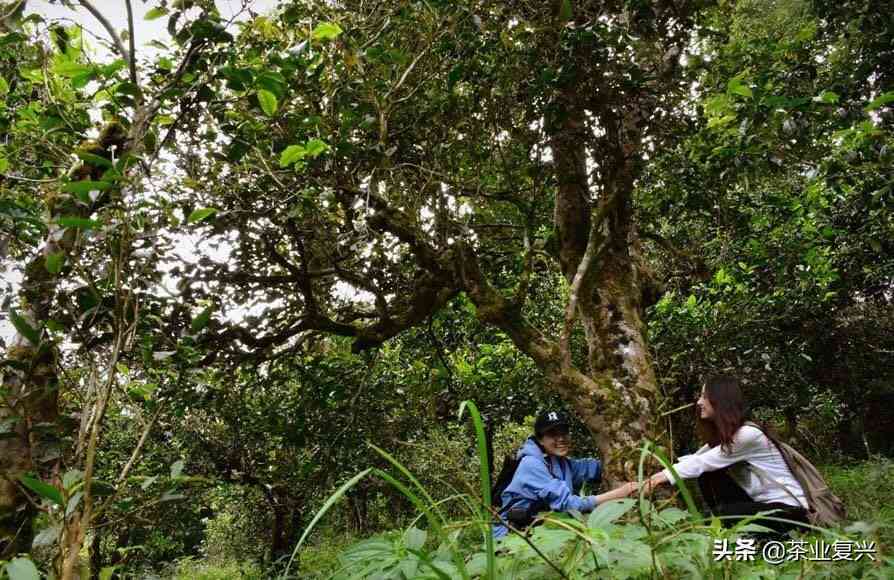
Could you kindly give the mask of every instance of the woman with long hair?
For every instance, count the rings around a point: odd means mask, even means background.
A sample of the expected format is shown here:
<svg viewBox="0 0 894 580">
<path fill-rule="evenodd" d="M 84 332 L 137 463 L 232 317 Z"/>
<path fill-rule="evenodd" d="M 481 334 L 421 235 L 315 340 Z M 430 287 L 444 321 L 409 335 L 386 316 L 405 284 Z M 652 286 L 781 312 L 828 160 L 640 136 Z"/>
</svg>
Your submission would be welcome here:
<svg viewBox="0 0 894 580">
<path fill-rule="evenodd" d="M 746 422 L 747 408 L 738 380 L 729 376 L 715 376 L 707 380 L 696 404 L 698 411 L 698 432 L 705 444 L 694 454 L 681 457 L 673 467 L 679 477 L 685 479 L 697 478 L 700 489 L 710 512 L 721 518 L 727 528 L 745 517 L 754 516 L 760 512 L 775 511 L 768 516 L 807 524 L 807 500 L 803 489 L 792 473 L 776 445 L 759 426 Z M 761 518 L 757 523 L 780 535 L 798 527 L 798 524 Z M 673 475 L 668 468 L 653 475 L 645 484 L 650 489 L 665 483 L 673 483 Z"/>
</svg>

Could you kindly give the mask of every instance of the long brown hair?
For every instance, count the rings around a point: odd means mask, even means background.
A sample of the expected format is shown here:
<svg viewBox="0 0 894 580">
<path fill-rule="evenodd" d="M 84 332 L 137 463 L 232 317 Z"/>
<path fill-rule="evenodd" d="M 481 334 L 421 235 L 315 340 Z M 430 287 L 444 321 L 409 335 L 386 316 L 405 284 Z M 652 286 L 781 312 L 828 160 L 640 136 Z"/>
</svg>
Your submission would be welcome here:
<svg viewBox="0 0 894 580">
<path fill-rule="evenodd" d="M 713 417 L 709 419 L 702 419 L 699 415 L 697 429 L 702 440 L 712 446 L 721 445 L 723 451 L 730 453 L 734 435 L 745 422 L 747 409 L 738 378 L 726 375 L 708 377 L 704 385 L 705 394 L 714 411 Z"/>
</svg>

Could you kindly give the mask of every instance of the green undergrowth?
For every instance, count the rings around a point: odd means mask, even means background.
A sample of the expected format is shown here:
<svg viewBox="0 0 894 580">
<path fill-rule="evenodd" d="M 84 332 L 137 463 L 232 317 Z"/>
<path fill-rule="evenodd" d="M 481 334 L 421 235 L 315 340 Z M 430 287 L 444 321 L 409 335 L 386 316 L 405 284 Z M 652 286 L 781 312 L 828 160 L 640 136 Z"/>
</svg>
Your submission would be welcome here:
<svg viewBox="0 0 894 580">
<path fill-rule="evenodd" d="M 251 562 L 241 562 L 227 561 L 221 562 L 203 561 L 187 558 L 177 562 L 170 576 L 170 580 L 262 580 L 270 575 L 258 564 Z"/>
<path fill-rule="evenodd" d="M 517 579 L 653 578 L 894 578 L 894 562 L 888 556 L 884 546 L 876 546 L 875 561 L 866 556 L 856 562 L 843 561 L 821 562 L 811 560 L 810 546 L 831 545 L 837 540 L 873 541 L 859 531 L 814 533 L 803 537 L 809 553 L 802 559 L 776 564 L 763 560 L 759 546 L 753 559 L 715 561 L 715 542 L 726 542 L 730 550 L 735 550 L 737 540 L 748 541 L 747 533 L 757 529 L 754 523 L 724 529 L 718 521 L 697 521 L 685 511 L 675 507 L 658 508 L 650 503 L 630 499 L 606 503 L 591 514 L 581 517 L 551 515 L 525 538 L 513 535 L 498 543 L 493 574 L 487 575 L 487 554 L 480 544 L 470 545 L 459 538 L 439 538 L 419 528 L 387 532 L 356 543 L 339 553 L 336 565 L 323 569 L 301 568 L 300 578 L 344 580 L 352 579 L 471 578 Z M 450 539 L 457 539 L 464 556 L 462 567 L 456 565 L 450 554 Z"/>
<path fill-rule="evenodd" d="M 765 560 L 761 543 L 753 540 L 753 534 L 765 530 L 751 519 L 726 529 L 720 520 L 701 516 L 687 487 L 679 485 L 678 498 L 653 502 L 642 496 L 602 504 L 590 514 L 548 514 L 526 535 L 513 534 L 494 544 L 489 531 L 493 517 L 490 508 L 487 461 L 481 460 L 481 497 L 458 494 L 437 502 L 407 468 L 383 451 L 376 449 L 393 467 L 393 473 L 367 469 L 333 495 L 315 519 L 314 524 L 361 477 L 376 476 L 392 484 L 418 508 L 419 519 L 407 528 L 385 532 L 352 544 L 338 552 L 336 558 L 320 558 L 311 550 L 300 550 L 313 525 L 306 531 L 295 550 L 298 557 L 281 577 L 340 580 L 478 579 L 495 580 L 521 579 L 748 578 L 894 578 L 894 560 L 889 555 L 892 518 L 887 504 L 893 495 L 890 462 L 877 460 L 851 467 L 829 469 L 830 483 L 852 508 L 851 521 L 838 529 L 814 529 L 784 542 L 785 553 Z M 638 476 L 642 479 L 647 459 L 669 464 L 650 444 L 643 445 Z M 458 503 L 466 507 L 466 518 L 444 517 L 446 503 Z M 467 403 L 480 441 L 484 439 L 476 407 Z M 720 546 L 729 550 L 729 558 L 717 557 Z M 479 452 L 485 458 L 483 444 Z"/>
<path fill-rule="evenodd" d="M 674 498 L 652 502 L 644 496 L 605 503 L 589 514 L 549 514 L 524 537 L 514 534 L 490 546 L 490 492 L 484 484 L 477 498 L 462 492 L 436 500 L 408 469 L 384 451 L 373 448 L 392 465 L 391 471 L 364 470 L 332 495 L 302 535 L 290 560 L 262 574 L 252 565 L 227 564 L 215 566 L 195 561 L 181 562 L 176 578 L 299 578 L 303 580 L 391 580 L 429 579 L 446 580 L 694 578 L 728 579 L 771 578 L 894 578 L 894 559 L 890 556 L 894 535 L 894 463 L 879 456 L 863 463 L 823 467 L 829 483 L 848 506 L 849 522 L 837 529 L 817 529 L 794 538 L 808 553 L 796 558 L 789 543 L 785 560 L 778 564 L 763 559 L 760 542 L 752 558 L 747 550 L 739 550 L 740 562 L 735 558 L 737 542 L 748 542 L 754 532 L 762 530 L 755 522 L 744 522 L 728 530 L 715 518 L 702 518 L 688 489 L 682 485 Z M 326 514 L 351 487 L 366 477 L 377 477 L 393 485 L 417 507 L 418 517 L 403 528 L 386 531 L 364 539 L 335 535 L 330 527 L 314 534 L 314 527 L 325 520 Z M 834 557 L 837 543 L 855 542 L 854 548 L 874 546 L 873 556 L 861 555 L 859 560 L 817 561 L 811 550 L 826 545 Z M 647 443 L 642 450 L 640 477 L 648 457 L 666 463 Z M 715 557 L 716 547 L 726 545 L 734 554 L 729 560 Z M 487 461 L 480 461 L 482 482 L 488 481 Z M 468 406 L 477 427 L 481 427 L 473 405 Z"/>
<path fill-rule="evenodd" d="M 822 470 L 830 486 L 844 501 L 847 507 L 849 518 L 866 526 L 867 532 L 878 538 L 882 546 L 890 552 L 894 547 L 894 460 L 879 456 L 858 464 L 826 466 Z"/>
</svg>

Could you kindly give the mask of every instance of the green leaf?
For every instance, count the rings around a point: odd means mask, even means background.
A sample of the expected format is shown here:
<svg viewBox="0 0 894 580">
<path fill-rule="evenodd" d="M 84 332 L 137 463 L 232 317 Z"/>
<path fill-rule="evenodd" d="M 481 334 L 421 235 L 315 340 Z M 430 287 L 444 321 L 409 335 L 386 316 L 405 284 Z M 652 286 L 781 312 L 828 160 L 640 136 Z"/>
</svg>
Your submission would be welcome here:
<svg viewBox="0 0 894 580">
<path fill-rule="evenodd" d="M 176 478 L 180 476 L 182 472 L 184 467 L 184 463 L 182 460 L 178 460 L 171 465 L 170 471 L 170 475 L 172 479 Z"/>
<path fill-rule="evenodd" d="M 40 580 L 40 575 L 34 563 L 28 558 L 20 557 L 22 558 L 15 558 L 6 565 L 5 570 L 10 580 Z"/>
<path fill-rule="evenodd" d="M 106 181 L 92 181 L 84 180 L 82 181 L 74 181 L 67 183 L 62 186 L 62 191 L 79 195 L 87 195 L 91 191 L 104 191 L 112 188 L 114 184 Z"/>
<path fill-rule="evenodd" d="M 71 83 L 73 88 L 79 89 L 83 88 L 93 79 L 95 75 L 93 71 L 91 71 L 86 73 L 75 76 L 71 78 Z"/>
<path fill-rule="evenodd" d="M 417 550 L 421 549 L 425 543 L 427 536 L 427 532 L 414 526 L 405 531 L 405 544 L 408 549 Z"/>
<path fill-rule="evenodd" d="M 281 153 L 279 165 L 284 168 L 289 166 L 303 159 L 308 153 L 307 149 L 302 145 L 290 145 Z"/>
<path fill-rule="evenodd" d="M 191 325 L 191 330 L 194 334 L 199 332 L 206 327 L 210 320 L 211 314 L 214 308 L 213 305 L 206 308 L 198 315 L 192 320 Z"/>
<path fill-rule="evenodd" d="M 7 81 L 2 77 L 0 77 L 0 96 L 8 94 L 9 90 L 9 86 Z"/>
<path fill-rule="evenodd" d="M 9 162 L 7 158 L 0 156 L 0 173 L 7 171 L 7 170 L 9 166 Z"/>
<path fill-rule="evenodd" d="M 82 218 L 73 216 L 66 216 L 57 218 L 57 222 L 61 227 L 87 230 L 97 228 L 102 224 L 99 221 L 86 218 Z"/>
<path fill-rule="evenodd" d="M 264 71 L 258 73 L 255 84 L 257 89 L 262 89 L 271 92 L 278 100 L 284 98 L 287 83 L 285 78 L 281 73 L 274 71 Z"/>
<path fill-rule="evenodd" d="M 634 499 L 623 499 L 604 502 L 598 505 L 594 511 L 588 516 L 588 527 L 592 529 L 604 528 L 628 512 L 637 503 Z"/>
<path fill-rule="evenodd" d="M 824 90 L 817 96 L 812 99 L 816 102 L 820 102 L 826 104 L 834 104 L 838 102 L 840 97 L 837 93 L 828 90 Z"/>
<path fill-rule="evenodd" d="M 894 102 L 894 92 L 888 92 L 879 96 L 869 103 L 864 109 L 867 113 L 875 110 L 889 103 Z"/>
<path fill-rule="evenodd" d="M 19 72 L 21 76 L 25 79 L 35 83 L 42 83 L 44 79 L 43 69 L 39 68 L 32 69 L 28 69 L 20 68 Z"/>
<path fill-rule="evenodd" d="M 131 388 L 128 389 L 128 394 L 135 402 L 142 402 L 149 401 L 153 392 L 157 389 L 157 385 L 153 383 L 147 383 L 133 382 Z"/>
<path fill-rule="evenodd" d="M 747 85 L 739 77 L 734 77 L 728 81 L 727 89 L 730 94 L 737 94 L 746 97 L 751 98 L 753 95 L 752 89 Z"/>
<path fill-rule="evenodd" d="M 90 488 L 91 494 L 96 497 L 107 497 L 115 493 L 115 487 L 108 483 L 98 480 L 92 480 Z"/>
<path fill-rule="evenodd" d="M 237 90 L 244 90 L 252 84 L 253 77 L 251 69 L 245 68 L 238 68 L 227 66 L 220 69 L 221 74 L 227 79 L 227 86 L 232 89 Z"/>
<path fill-rule="evenodd" d="M 84 492 L 79 490 L 70 496 L 68 503 L 65 510 L 65 516 L 67 517 L 76 511 L 83 497 Z"/>
<path fill-rule="evenodd" d="M 51 546 L 58 540 L 61 529 L 61 526 L 57 525 L 58 526 L 51 526 L 43 529 L 36 535 L 32 541 L 32 549 Z"/>
<path fill-rule="evenodd" d="M 461 79 L 464 71 L 461 64 L 455 65 L 448 74 L 447 81 L 447 85 L 448 91 L 452 91 L 457 82 Z"/>
<path fill-rule="evenodd" d="M 53 65 L 53 71 L 60 76 L 71 78 L 93 73 L 92 67 L 80 63 L 69 61 L 60 61 Z"/>
<path fill-rule="evenodd" d="M 113 167 L 112 162 L 104 157 L 84 151 L 80 150 L 76 152 L 78 157 L 87 163 L 96 167 L 111 168 Z M 81 182 L 71 182 L 68 186 L 72 183 L 83 183 Z"/>
<path fill-rule="evenodd" d="M 99 576 L 99 580 L 111 580 L 113 575 L 116 570 L 118 566 L 108 566 L 101 569 Z"/>
<path fill-rule="evenodd" d="M 167 9 L 161 7 L 157 7 L 148 11 L 144 16 L 144 20 L 150 21 L 155 20 L 167 14 L 168 13 Z"/>
<path fill-rule="evenodd" d="M 572 17 L 573 13 L 572 6 L 570 0 L 563 0 L 560 7 L 559 18 L 560 22 L 564 23 L 569 21 Z"/>
<path fill-rule="evenodd" d="M 190 224 L 200 222 L 205 220 L 217 213 L 218 210 L 215 208 L 202 208 L 194 211 L 188 216 L 187 221 Z"/>
<path fill-rule="evenodd" d="M 47 254 L 45 261 L 45 266 L 48 272 L 52 274 L 59 274 L 61 271 L 65 261 L 65 254 L 62 252 Z"/>
<path fill-rule="evenodd" d="M 307 154 L 314 158 L 329 150 L 330 148 L 326 143 L 319 139 L 314 138 L 308 141 L 305 147 L 306 147 Z"/>
<path fill-rule="evenodd" d="M 490 462 L 488 458 L 487 440 L 483 422 L 477 407 L 473 401 L 466 400 L 461 403 L 458 413 L 458 418 L 462 419 L 464 411 L 468 409 L 474 425 L 478 447 L 479 463 L 479 478 L 483 503 L 481 514 L 482 522 L 486 528 L 491 516 L 490 512 L 492 504 L 491 490 L 490 486 L 491 476 L 489 469 Z M 486 578 L 495 578 L 495 554 L 492 534 L 488 530 L 485 534 L 485 547 L 487 558 L 487 569 Z"/>
<path fill-rule="evenodd" d="M 158 480 L 159 476 L 153 476 L 151 477 L 147 477 L 140 485 L 141 489 L 145 491 L 147 489 L 154 483 Z"/>
<path fill-rule="evenodd" d="M 671 507 L 663 510 L 658 514 L 661 519 L 668 524 L 671 525 L 675 524 L 689 517 L 689 513 L 676 507 Z"/>
<path fill-rule="evenodd" d="M 8 46 L 8 45 L 20 42 L 26 42 L 26 36 L 16 32 L 0 36 L 0 47 Z"/>
<path fill-rule="evenodd" d="M 74 469 L 66 472 L 63 476 L 63 485 L 65 489 L 70 490 L 78 483 L 83 480 L 83 472 L 79 470 Z"/>
<path fill-rule="evenodd" d="M 64 500 L 60 491 L 55 487 L 51 485 L 30 476 L 24 475 L 19 478 L 23 485 L 40 496 L 47 499 L 60 506 L 64 504 Z"/>
<path fill-rule="evenodd" d="M 40 331 L 32 327 L 23 317 L 19 316 L 15 309 L 10 308 L 9 313 L 9 318 L 13 325 L 20 334 L 26 338 L 36 347 L 40 342 Z"/>
<path fill-rule="evenodd" d="M 118 71 L 123 69 L 126 67 L 126 63 L 123 59 L 119 58 L 108 64 L 100 67 L 100 71 L 102 75 L 106 78 L 110 78 L 115 75 Z M 162 50 L 167 48 L 162 45 Z"/>
<path fill-rule="evenodd" d="M 68 330 L 68 327 L 60 322 L 52 319 L 48 320 L 46 325 L 49 330 L 55 332 L 62 332 Z"/>
<path fill-rule="evenodd" d="M 328 22 L 318 24 L 314 29 L 312 33 L 312 38 L 315 40 L 334 40 L 343 32 L 339 25 L 335 23 Z"/>
<path fill-rule="evenodd" d="M 278 108 L 278 102 L 276 97 L 272 92 L 262 89 L 258 91 L 257 95 L 259 103 L 262 109 L 267 116 L 273 116 L 276 112 Z"/>
</svg>

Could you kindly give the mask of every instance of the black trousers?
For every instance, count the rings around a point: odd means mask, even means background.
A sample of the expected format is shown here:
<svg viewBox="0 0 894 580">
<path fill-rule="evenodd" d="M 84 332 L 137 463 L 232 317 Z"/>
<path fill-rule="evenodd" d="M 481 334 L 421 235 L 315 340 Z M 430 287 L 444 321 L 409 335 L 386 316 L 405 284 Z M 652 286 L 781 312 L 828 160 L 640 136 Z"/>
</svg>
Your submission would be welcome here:
<svg viewBox="0 0 894 580">
<path fill-rule="evenodd" d="M 764 511 L 779 510 L 768 517 L 781 518 L 806 524 L 808 521 L 806 509 L 778 502 L 756 502 L 731 478 L 727 468 L 702 474 L 698 479 L 699 488 L 710 512 L 722 519 L 724 527 L 730 527 L 745 518 Z M 798 523 L 791 523 L 759 518 L 755 523 L 773 530 L 772 534 L 759 534 L 769 538 L 780 537 L 792 530 L 803 529 Z"/>
</svg>

